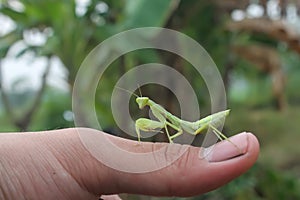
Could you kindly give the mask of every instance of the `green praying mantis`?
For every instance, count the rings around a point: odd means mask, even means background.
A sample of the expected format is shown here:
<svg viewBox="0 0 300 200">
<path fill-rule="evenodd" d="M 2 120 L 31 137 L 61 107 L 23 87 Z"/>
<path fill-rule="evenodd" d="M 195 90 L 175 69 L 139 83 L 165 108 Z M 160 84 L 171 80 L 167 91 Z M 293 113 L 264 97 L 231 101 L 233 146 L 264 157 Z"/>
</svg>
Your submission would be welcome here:
<svg viewBox="0 0 300 200">
<path fill-rule="evenodd" d="M 181 119 L 169 112 L 160 105 L 155 102 L 148 97 L 139 96 L 133 93 L 136 97 L 136 102 L 141 110 L 147 106 L 148 106 L 157 120 L 158 121 L 154 120 L 145 118 L 141 118 L 137 119 L 135 123 L 135 127 L 139 143 L 141 140 L 141 135 L 140 131 L 151 132 L 156 132 L 157 130 L 164 129 L 167 135 L 169 142 L 172 143 L 175 138 L 183 134 L 184 131 L 190 134 L 195 135 L 202 133 L 206 130 L 210 128 L 220 140 L 227 140 L 235 146 L 227 137 L 216 128 L 221 125 L 223 121 L 229 114 L 230 110 L 221 111 L 213 114 L 201 119 L 194 122 L 187 121 Z M 177 131 L 175 134 L 171 135 L 169 133 L 168 127 L 170 127 Z M 128 92 L 126 89 L 118 88 Z"/>
<path fill-rule="evenodd" d="M 209 128 L 211 128 L 218 138 L 221 140 L 225 139 L 228 140 L 228 138 L 216 128 L 229 113 L 229 110 L 222 111 L 208 116 L 204 118 L 194 122 L 183 120 L 177 117 L 169 112 L 160 105 L 156 103 L 148 97 L 137 97 L 135 102 L 139 105 L 139 109 L 144 109 L 143 108 L 148 105 L 153 114 L 157 119 L 158 121 L 153 120 L 145 118 L 140 118 L 136 120 L 135 125 L 138 141 L 140 141 L 141 136 L 139 131 L 154 132 L 159 129 L 165 129 L 168 138 L 170 143 L 173 143 L 173 139 L 183 134 L 184 131 L 190 134 L 195 135 L 199 134 L 203 132 Z M 169 135 L 168 127 L 170 127 L 177 131 L 173 136 Z"/>
</svg>

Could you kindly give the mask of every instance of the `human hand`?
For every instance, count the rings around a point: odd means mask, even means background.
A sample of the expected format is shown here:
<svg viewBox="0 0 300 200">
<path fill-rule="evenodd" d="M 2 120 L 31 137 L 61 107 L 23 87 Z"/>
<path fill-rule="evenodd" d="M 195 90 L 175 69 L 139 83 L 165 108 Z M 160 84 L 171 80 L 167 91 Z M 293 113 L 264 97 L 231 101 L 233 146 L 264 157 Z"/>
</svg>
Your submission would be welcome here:
<svg viewBox="0 0 300 200">
<path fill-rule="evenodd" d="M 83 128 L 73 128 L 35 133 L 0 133 L 0 199 L 97 199 L 102 195 L 129 193 L 158 196 L 179 196 L 184 197 L 198 195 L 212 190 L 221 186 L 245 172 L 255 163 L 259 152 L 259 144 L 255 136 L 249 133 L 241 133 L 229 139 L 240 148 L 238 149 L 227 141 L 220 142 L 215 145 L 211 153 L 202 158 L 203 148 L 194 147 L 185 145 L 161 143 L 151 143 L 145 142 L 139 143 L 109 135 L 96 130 Z M 186 152 L 171 164 L 161 169 L 145 173 L 130 173 L 117 170 L 107 166 L 94 157 L 84 146 L 78 132 L 88 134 L 97 141 L 97 137 L 105 137 L 114 143 L 130 151 L 137 153 L 150 152 L 165 146 L 165 159 L 186 147 Z M 117 198 L 117 196 L 104 196 L 101 198 Z M 102 151 L 103 146 L 99 145 L 98 151 Z M 134 161 L 128 164 L 134 165 Z M 112 155 L 111 159 L 116 159 Z"/>
</svg>

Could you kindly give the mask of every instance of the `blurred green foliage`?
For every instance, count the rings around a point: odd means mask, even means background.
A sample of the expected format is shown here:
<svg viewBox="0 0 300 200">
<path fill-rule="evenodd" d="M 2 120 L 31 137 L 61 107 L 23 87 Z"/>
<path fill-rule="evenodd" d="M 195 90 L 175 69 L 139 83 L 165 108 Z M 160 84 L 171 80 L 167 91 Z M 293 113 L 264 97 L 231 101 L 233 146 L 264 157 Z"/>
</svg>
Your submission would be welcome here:
<svg viewBox="0 0 300 200">
<path fill-rule="evenodd" d="M 228 94 L 228 103 L 232 112 L 226 123 L 226 132 L 232 134 L 246 130 L 256 134 L 261 144 L 261 155 L 257 165 L 244 175 L 223 187 L 217 190 L 193 199 L 300 199 L 299 175 L 300 165 L 299 159 L 300 149 L 297 143 L 300 139 L 299 135 L 300 101 L 299 88 L 300 80 L 299 55 L 292 51 L 288 50 L 285 44 L 281 42 L 262 34 L 257 34 L 230 32 L 225 27 L 226 22 L 232 18 L 228 13 L 221 12 L 214 2 L 193 0 L 188 1 L 170 0 L 125 0 L 91 0 L 89 4 L 79 7 L 75 1 L 47 0 L 21 0 L 22 9 L 17 9 L 12 6 L 13 1 L 3 0 L 0 4 L 0 13 L 14 21 L 16 28 L 5 35 L 0 36 L 0 62 L 7 57 L 11 47 L 22 40 L 26 40 L 24 33 L 30 31 L 46 34 L 46 42 L 42 45 L 38 45 L 27 43 L 26 47 L 17 52 L 16 57 L 20 58 L 30 51 L 36 57 L 58 57 L 68 71 L 67 82 L 70 88 L 68 92 L 59 90 L 48 85 L 44 90 L 39 107 L 35 112 L 28 129 L 33 131 L 56 129 L 74 126 L 72 119 L 71 91 L 74 83 L 77 71 L 83 60 L 94 47 L 107 38 L 122 31 L 137 27 L 154 26 L 170 28 L 184 33 L 196 40 L 208 51 L 223 75 Z M 172 66 L 185 75 L 197 92 L 199 102 L 205 112 L 210 109 L 209 95 L 205 84 L 188 62 L 167 52 L 148 49 L 129 53 L 115 61 L 104 74 L 101 78 L 101 86 L 99 86 L 95 97 L 97 114 L 103 128 L 119 135 L 110 110 L 110 96 L 115 83 L 123 74 L 134 66 L 145 63 L 156 62 Z M 260 71 L 250 62 L 237 57 L 229 48 L 234 44 L 259 44 L 271 46 L 279 53 L 286 79 L 286 86 L 284 92 L 288 105 L 286 111 L 280 112 L 274 108 L 272 89 L 272 79 L 268 73 Z M 17 117 L 21 116 L 30 106 L 37 91 L 29 89 L 21 92 L 12 90 L 6 91 L 14 111 Z M 156 87 L 143 87 L 143 94 L 159 101 L 163 106 L 176 113 L 177 101 L 171 99 L 172 95 L 166 91 Z M 10 131 L 19 131 L 8 115 L 2 100 L 0 110 L 0 127 L 1 132 Z M 233 58 L 235 67 L 228 66 Z M 132 105 L 133 110 L 138 109 Z"/>
<path fill-rule="evenodd" d="M 300 185 L 300 181 L 294 178 L 291 174 L 279 171 L 274 169 L 270 166 L 266 165 L 256 164 L 250 171 L 223 187 L 214 191 L 193 199 L 206 200 L 222 199 L 235 200 L 252 200 L 275 199 L 273 200 L 282 199 L 299 199 L 300 197 L 299 189 Z"/>
</svg>

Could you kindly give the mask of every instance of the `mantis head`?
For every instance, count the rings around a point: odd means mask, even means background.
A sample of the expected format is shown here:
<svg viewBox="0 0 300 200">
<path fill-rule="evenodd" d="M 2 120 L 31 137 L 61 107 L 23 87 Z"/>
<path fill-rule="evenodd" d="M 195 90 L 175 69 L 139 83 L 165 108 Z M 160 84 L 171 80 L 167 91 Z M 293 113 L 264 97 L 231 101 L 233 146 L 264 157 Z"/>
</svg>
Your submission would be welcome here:
<svg viewBox="0 0 300 200">
<path fill-rule="evenodd" d="M 138 97 L 137 96 L 136 101 L 139 107 L 139 109 L 143 109 L 148 103 L 149 102 L 149 98 L 147 97 Z"/>
</svg>

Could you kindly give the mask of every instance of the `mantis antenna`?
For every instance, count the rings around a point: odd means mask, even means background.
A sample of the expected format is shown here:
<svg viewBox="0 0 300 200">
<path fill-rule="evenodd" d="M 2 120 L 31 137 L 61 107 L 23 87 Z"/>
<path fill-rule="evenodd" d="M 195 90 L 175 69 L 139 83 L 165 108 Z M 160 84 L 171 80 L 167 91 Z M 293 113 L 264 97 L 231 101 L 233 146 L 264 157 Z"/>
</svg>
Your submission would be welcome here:
<svg viewBox="0 0 300 200">
<path fill-rule="evenodd" d="M 141 90 L 139 85 L 138 83 L 138 88 L 140 96 L 141 98 L 142 96 Z"/>
<path fill-rule="evenodd" d="M 131 91 L 117 86 L 114 86 L 117 88 L 126 92 L 135 96 L 136 97 L 140 97 L 138 95 Z"/>
</svg>

